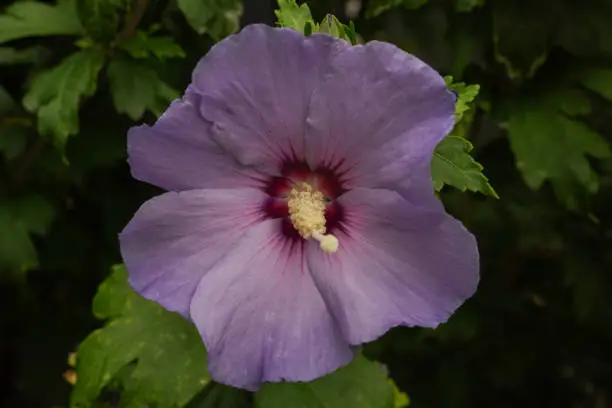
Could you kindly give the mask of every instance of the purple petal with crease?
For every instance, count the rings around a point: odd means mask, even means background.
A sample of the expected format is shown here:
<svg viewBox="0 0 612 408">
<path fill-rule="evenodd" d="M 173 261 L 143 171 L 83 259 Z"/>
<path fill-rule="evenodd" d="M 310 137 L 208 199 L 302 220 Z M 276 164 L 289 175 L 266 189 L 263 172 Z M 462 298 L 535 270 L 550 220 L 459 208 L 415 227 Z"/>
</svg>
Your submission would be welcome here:
<svg viewBox="0 0 612 408">
<path fill-rule="evenodd" d="M 255 391 L 264 381 L 308 381 L 324 375 L 349 362 L 354 355 L 342 336 L 313 281 L 301 251 L 302 246 L 285 240 L 280 233 L 280 219 L 265 221 L 249 229 L 228 255 L 203 277 L 191 303 L 191 316 L 203 338 L 208 351 L 209 370 L 215 381 Z"/>
<path fill-rule="evenodd" d="M 134 289 L 143 296 L 159 303 L 167 309 L 188 316 L 189 303 L 200 280 L 235 243 L 247 228 L 260 221 L 260 207 L 266 196 L 257 189 L 237 189 L 219 190 L 195 190 L 183 192 L 170 192 L 154 198 L 144 203 L 120 235 L 120 245 L 122 256 L 129 273 L 130 282 Z"/>
<path fill-rule="evenodd" d="M 479 278 L 479 264 L 476 240 L 458 221 L 442 212 L 414 207 L 397 193 L 392 191 L 359 188 L 349 192 L 339 199 L 347 209 L 347 233 L 338 233 L 341 249 L 331 256 L 313 247 L 308 251 L 308 264 L 316 284 L 339 325 L 346 340 L 353 345 L 374 340 L 392 327 L 400 325 L 434 327 L 447 320 L 460 305 L 475 292 Z"/>
</svg>

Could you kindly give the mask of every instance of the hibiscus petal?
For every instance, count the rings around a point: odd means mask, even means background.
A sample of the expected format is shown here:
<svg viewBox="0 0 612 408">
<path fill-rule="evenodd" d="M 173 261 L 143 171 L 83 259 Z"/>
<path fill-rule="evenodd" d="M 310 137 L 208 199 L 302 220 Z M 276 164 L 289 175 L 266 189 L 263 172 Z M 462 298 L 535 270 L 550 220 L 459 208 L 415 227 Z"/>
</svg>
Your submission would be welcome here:
<svg viewBox="0 0 612 408">
<path fill-rule="evenodd" d="M 129 273 L 129 280 L 134 289 L 143 296 L 159 303 L 167 309 L 187 316 L 191 298 L 200 280 L 242 235 L 247 227 L 259 221 L 261 204 L 266 196 L 260 191 L 253 189 L 234 189 L 228 190 L 217 189 L 166 193 L 144 203 L 120 235 L 120 250 Z"/>
<path fill-rule="evenodd" d="M 456 220 L 442 212 L 417 208 L 393 191 L 359 188 L 346 194 L 339 199 L 346 210 L 346 233 L 338 231 L 340 250 L 333 254 L 325 254 L 315 248 L 309 250 L 307 257 L 309 266 L 316 284 L 338 323 L 346 340 L 352 344 L 359 344 L 376 339 L 390 328 L 399 325 L 434 327 L 443 322 L 468 298 L 475 292 L 479 278 L 478 252 L 475 238 Z"/>
<path fill-rule="evenodd" d="M 454 122 L 454 109 L 456 97 L 448 90 L 442 77 L 424 62 L 392 45 L 375 41 L 362 46 L 354 46 L 334 56 L 328 76 L 313 92 L 308 119 L 306 157 L 312 167 L 325 166 L 336 167 L 344 179 L 346 188 L 361 187 L 384 187 L 401 180 L 405 182 L 414 176 L 411 170 L 418 167 L 428 169 L 435 146 L 452 129 Z"/>
<path fill-rule="evenodd" d="M 328 373 L 350 361 L 353 355 L 349 346 L 343 339 L 321 296 L 314 285 L 303 256 L 301 243 L 285 240 L 281 233 L 281 219 L 265 221 L 249 229 L 228 255 L 203 277 L 194 296 L 191 306 L 191 317 L 201 334 L 208 351 L 209 372 L 216 381 L 237 387 L 255 390 L 265 381 L 308 381 Z"/>
<path fill-rule="evenodd" d="M 259 166 L 270 172 L 278 170 L 283 161 L 302 151 L 305 121 L 312 91 L 329 67 L 331 57 L 349 46 L 347 42 L 321 34 L 305 37 L 295 30 L 284 28 L 274 28 L 263 25 L 251 25 L 234 35 L 215 45 L 199 63 L 193 74 L 194 89 L 202 95 L 201 114 L 214 124 L 215 139 L 242 164 Z"/>
<path fill-rule="evenodd" d="M 227 155 L 211 137 L 211 124 L 202 118 L 199 112 L 199 102 L 201 97 L 188 89 L 183 98 L 173 102 L 153 126 L 144 125 L 131 128 L 128 134 L 128 154 L 133 177 L 167 190 L 176 191 L 204 188 L 223 188 L 256 186 L 261 176 L 253 169 L 240 166 L 232 157 Z"/>
</svg>

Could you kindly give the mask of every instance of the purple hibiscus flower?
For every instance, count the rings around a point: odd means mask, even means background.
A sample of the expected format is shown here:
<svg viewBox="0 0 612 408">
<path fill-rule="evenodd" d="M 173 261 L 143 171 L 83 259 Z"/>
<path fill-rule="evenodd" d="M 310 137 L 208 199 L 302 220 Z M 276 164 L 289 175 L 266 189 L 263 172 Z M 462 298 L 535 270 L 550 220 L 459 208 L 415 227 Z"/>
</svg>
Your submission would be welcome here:
<svg viewBox="0 0 612 408">
<path fill-rule="evenodd" d="M 354 346 L 375 339 L 396 325 L 435 327 L 446 320 L 475 290 L 478 282 L 478 252 L 475 239 L 459 222 L 447 215 L 433 191 L 429 165 L 435 146 L 453 127 L 455 98 L 438 73 L 418 59 L 387 43 L 373 42 L 358 47 L 320 33 L 307 38 L 294 30 L 253 25 L 215 45 L 197 66 L 184 97 L 174 102 L 154 125 L 131 128 L 128 141 L 129 159 L 134 177 L 170 191 L 143 204 L 120 236 L 121 250 L 133 288 L 142 295 L 194 322 L 207 348 L 209 370 L 215 381 L 255 391 L 263 381 L 306 381 L 330 372 L 352 360 Z"/>
</svg>

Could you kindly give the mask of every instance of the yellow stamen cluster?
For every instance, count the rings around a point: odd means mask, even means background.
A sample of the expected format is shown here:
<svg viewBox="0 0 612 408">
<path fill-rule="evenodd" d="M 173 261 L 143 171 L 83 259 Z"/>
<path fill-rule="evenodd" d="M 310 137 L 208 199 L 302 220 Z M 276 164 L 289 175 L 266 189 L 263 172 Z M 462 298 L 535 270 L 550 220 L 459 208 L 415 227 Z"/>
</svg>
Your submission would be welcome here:
<svg viewBox="0 0 612 408">
<path fill-rule="evenodd" d="M 327 252 L 336 252 L 339 246 L 337 238 L 331 234 L 325 235 L 326 230 L 325 207 L 325 199 L 322 193 L 313 189 L 309 184 L 303 182 L 291 190 L 288 201 L 288 208 L 291 221 L 294 227 L 300 235 L 305 239 L 313 238 L 319 241 L 321 249 Z"/>
</svg>

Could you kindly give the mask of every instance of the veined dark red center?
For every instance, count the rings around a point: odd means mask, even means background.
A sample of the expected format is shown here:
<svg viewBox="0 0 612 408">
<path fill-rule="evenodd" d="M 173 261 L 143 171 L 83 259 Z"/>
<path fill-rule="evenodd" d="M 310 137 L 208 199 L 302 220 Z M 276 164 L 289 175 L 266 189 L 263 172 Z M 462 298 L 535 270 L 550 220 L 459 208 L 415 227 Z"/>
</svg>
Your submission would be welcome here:
<svg viewBox="0 0 612 408">
<path fill-rule="evenodd" d="M 323 167 L 319 167 L 313 170 L 305 162 L 291 161 L 284 164 L 281 170 L 281 176 L 271 178 L 263 188 L 269 197 L 264 206 L 263 210 L 266 217 L 283 219 L 283 232 L 286 236 L 297 239 L 302 239 L 289 220 L 289 212 L 287 200 L 291 190 L 301 183 L 306 182 L 314 189 L 324 194 L 326 203 L 325 213 L 327 233 L 333 233 L 335 229 L 341 228 L 341 224 L 344 218 L 344 212 L 342 207 L 336 199 L 346 191 L 342 186 L 340 179 L 333 169 Z"/>
</svg>

